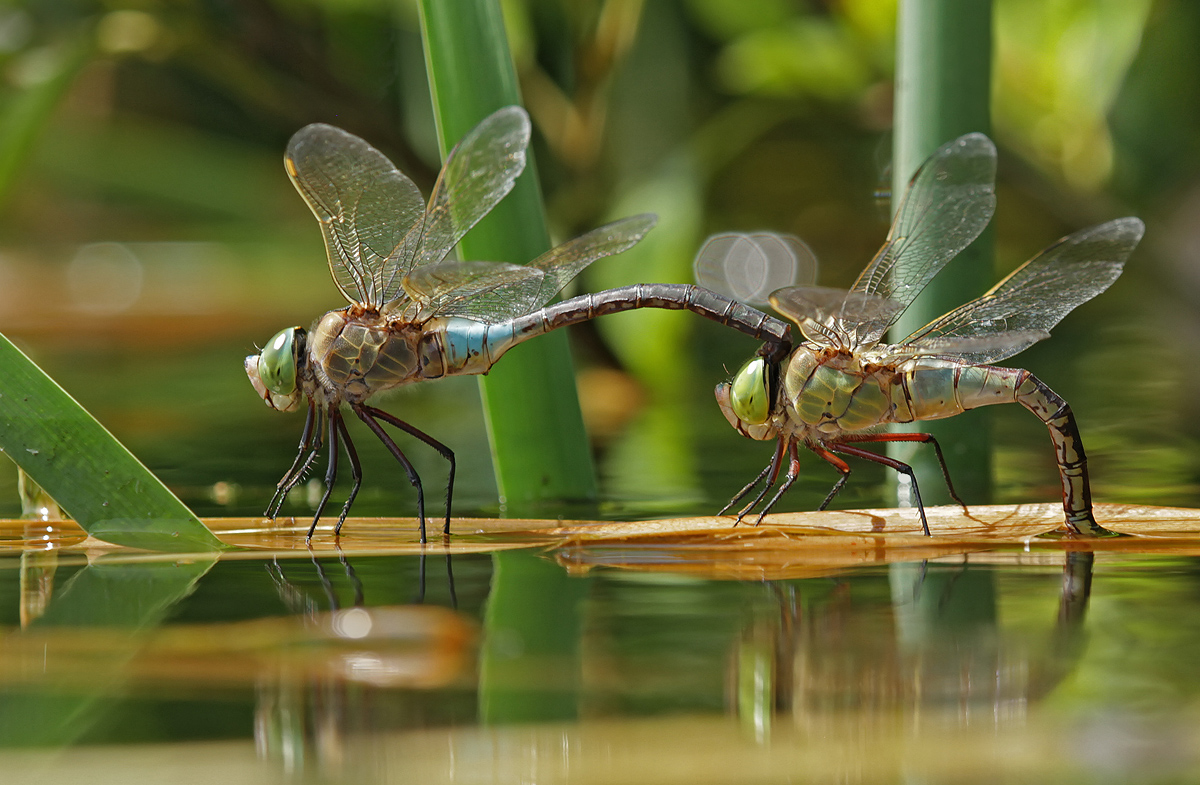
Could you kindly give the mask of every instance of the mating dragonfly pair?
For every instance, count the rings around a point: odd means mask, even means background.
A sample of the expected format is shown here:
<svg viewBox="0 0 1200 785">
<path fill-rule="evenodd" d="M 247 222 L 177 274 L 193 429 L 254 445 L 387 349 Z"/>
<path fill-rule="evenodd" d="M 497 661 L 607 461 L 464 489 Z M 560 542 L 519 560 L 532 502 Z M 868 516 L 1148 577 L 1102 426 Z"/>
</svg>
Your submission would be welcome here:
<svg viewBox="0 0 1200 785">
<path fill-rule="evenodd" d="M 656 222 L 650 214 L 619 220 L 560 245 L 526 265 L 446 260 L 452 248 L 511 188 L 524 167 L 531 126 L 523 109 L 508 106 L 485 119 L 450 152 L 427 204 L 411 181 L 365 141 L 332 126 L 317 124 L 302 128 L 289 142 L 284 166 L 322 226 L 331 273 L 350 306 L 326 313 L 309 332 L 297 326 L 281 331 L 244 364 L 252 385 L 270 407 L 288 412 L 307 402 L 307 415 L 296 458 L 281 480 L 265 514 L 272 519 L 327 445 L 325 488 L 307 535 L 311 538 L 330 497 L 344 448 L 354 480 L 333 532 L 338 535 L 362 482 L 361 466 L 341 413 L 345 405 L 385 444 L 416 489 L 421 541 L 426 541 L 423 486 L 415 468 L 382 425 L 390 425 L 430 445 L 450 462 L 443 532 L 449 534 L 455 468 L 454 451 L 421 430 L 368 402 L 373 395 L 405 384 L 455 374 L 485 374 L 509 348 L 544 332 L 611 313 L 645 307 L 690 310 L 764 341 L 761 350 L 715 395 L 726 418 L 749 438 L 778 440 L 772 463 L 730 502 L 730 506 L 764 484 L 737 519 L 756 508 L 778 481 L 785 454 L 789 467 L 774 496 L 760 509 L 759 522 L 798 477 L 800 445 L 812 450 L 842 473 L 821 509 L 825 509 L 851 473 L 841 454 L 883 463 L 911 477 L 923 528 L 930 533 L 910 467 L 860 447 L 863 442 L 910 441 L 935 442 L 929 435 L 874 433 L 876 426 L 946 417 L 983 405 L 1018 401 L 1047 424 L 1058 456 L 1067 528 L 1083 535 L 1104 533 L 1092 515 L 1086 461 L 1068 404 L 1026 371 L 989 366 L 1041 340 L 1069 311 L 1109 287 L 1142 235 L 1142 222 L 1128 217 L 1070 235 L 1022 266 L 986 294 L 927 325 L 897 344 L 882 344 L 883 335 L 931 279 L 984 229 L 994 209 L 995 148 L 985 136 L 972 133 L 942 147 L 914 175 L 884 246 L 849 291 L 797 284 L 796 241 L 775 236 L 723 236 L 710 241 L 696 259 L 699 282 L 775 308 L 798 325 L 805 340 L 793 348 L 789 325 L 707 287 L 675 284 L 639 284 L 546 304 L 589 263 L 634 246 Z"/>
</svg>

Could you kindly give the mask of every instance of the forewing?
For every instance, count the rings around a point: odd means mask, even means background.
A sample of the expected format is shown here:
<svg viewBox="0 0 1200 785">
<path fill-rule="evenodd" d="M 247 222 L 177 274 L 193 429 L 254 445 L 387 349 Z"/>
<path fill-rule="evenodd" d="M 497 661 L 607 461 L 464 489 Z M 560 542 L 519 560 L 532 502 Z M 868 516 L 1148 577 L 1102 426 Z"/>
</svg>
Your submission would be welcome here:
<svg viewBox="0 0 1200 785">
<path fill-rule="evenodd" d="M 899 304 L 900 308 L 883 321 L 865 321 L 857 328 L 854 343 L 861 345 L 876 342 L 938 272 L 981 233 L 991 218 L 995 205 L 994 183 L 996 164 L 996 148 L 984 134 L 972 133 L 941 146 L 920 168 L 912 178 L 897 212 L 886 242 L 852 287 L 853 292 L 880 296 Z"/>
<path fill-rule="evenodd" d="M 484 119 L 455 146 L 448 156 L 431 195 L 420 244 L 415 255 L 400 262 L 405 273 L 418 266 L 441 262 L 457 242 L 512 189 L 515 180 L 525 167 L 527 148 L 530 136 L 530 123 L 526 112 L 518 106 L 507 106 Z"/>
<path fill-rule="evenodd" d="M 448 261 L 419 267 L 404 278 L 403 286 L 406 293 L 417 306 L 417 318 L 439 315 L 469 315 L 472 305 L 492 300 L 496 289 L 522 284 L 531 285 L 545 277 L 541 271 L 528 266 L 479 261 Z"/>
<path fill-rule="evenodd" d="M 694 261 L 694 271 L 697 283 L 741 302 L 760 306 L 769 303 L 771 294 L 779 289 L 814 283 L 818 265 L 815 255 L 802 240 L 791 235 L 768 233 L 743 234 L 738 232 L 711 236 L 700 249 Z"/>
<path fill-rule="evenodd" d="M 965 345 L 953 354 L 973 363 L 993 363 L 1012 356 L 1043 337 L 1072 310 L 1107 289 L 1121 273 L 1124 264 L 1142 237 L 1144 225 L 1138 218 L 1123 218 L 1080 231 L 1060 240 L 1018 268 L 984 295 L 931 322 L 904 340 L 904 345 L 971 338 L 977 343 Z M 1026 336 L 1026 340 L 1013 340 L 1014 336 Z"/>
<path fill-rule="evenodd" d="M 358 137 L 335 127 L 323 124 L 313 124 L 303 128 L 290 139 L 285 156 L 285 167 L 294 185 L 321 224 L 331 272 L 335 282 L 347 299 L 372 307 L 380 307 L 399 280 L 395 251 L 421 217 L 425 206 L 418 188 L 382 154 Z"/>
<path fill-rule="evenodd" d="M 540 272 L 542 276 L 518 281 L 497 288 L 486 297 L 477 297 L 456 305 L 451 311 L 455 314 L 490 322 L 496 322 L 530 313 L 547 304 L 562 288 L 591 263 L 601 258 L 623 252 L 637 243 L 656 224 L 657 218 L 654 214 L 641 214 L 610 223 L 564 243 L 543 254 L 529 264 L 529 268 Z"/>
</svg>

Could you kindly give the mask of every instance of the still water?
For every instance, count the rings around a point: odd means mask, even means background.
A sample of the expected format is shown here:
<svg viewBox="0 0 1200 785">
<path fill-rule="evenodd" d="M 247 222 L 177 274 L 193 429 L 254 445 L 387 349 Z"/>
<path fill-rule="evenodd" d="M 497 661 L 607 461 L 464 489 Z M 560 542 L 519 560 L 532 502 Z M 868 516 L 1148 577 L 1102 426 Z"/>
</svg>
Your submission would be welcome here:
<svg viewBox="0 0 1200 785">
<path fill-rule="evenodd" d="M 462 536 L 451 555 L 434 545 L 426 557 L 348 550 L 240 552 L 212 561 L 78 550 L 74 536 L 30 523 L 5 529 L 8 551 L 0 560 L 1 766 L 24 782 L 599 782 L 1176 782 L 1200 776 L 1200 683 L 1194 661 L 1200 641 L 1200 563 L 1194 557 L 1066 550 L 1056 541 L 863 567 L 809 567 L 790 580 L 713 580 L 713 566 L 670 549 L 610 549 L 534 548 L 471 553 L 530 538 Z M 36 546 L 46 536 L 62 550 Z"/>
</svg>

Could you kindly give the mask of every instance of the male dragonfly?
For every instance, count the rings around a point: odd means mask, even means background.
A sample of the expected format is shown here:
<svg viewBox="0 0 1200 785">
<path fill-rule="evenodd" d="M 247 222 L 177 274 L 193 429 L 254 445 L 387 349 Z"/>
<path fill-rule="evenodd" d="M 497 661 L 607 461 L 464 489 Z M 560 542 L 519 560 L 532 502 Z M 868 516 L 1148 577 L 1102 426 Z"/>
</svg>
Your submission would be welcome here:
<svg viewBox="0 0 1200 785">
<path fill-rule="evenodd" d="M 789 286 L 769 294 L 770 305 L 797 324 L 805 338 L 782 363 L 760 355 L 747 362 L 730 382 L 718 385 L 715 396 L 730 425 L 751 439 L 778 441 L 772 462 L 726 506 L 726 511 L 766 480 L 757 496 L 739 512 L 739 520 L 762 502 L 777 480 L 786 453 L 789 462 L 785 478 L 758 515 L 759 522 L 799 476 L 798 447 L 804 446 L 829 463 L 842 475 L 818 509 L 825 509 L 849 478 L 850 466 L 839 456 L 851 456 L 877 462 L 908 476 L 926 536 L 930 533 L 912 467 L 859 446 L 871 442 L 910 441 L 932 443 L 948 485 L 951 483 L 939 445 L 929 433 L 875 433 L 879 426 L 949 417 L 983 405 L 1018 402 L 1047 425 L 1059 465 L 1066 527 L 1072 534 L 1099 535 L 1108 533 L 1093 518 L 1087 462 L 1070 405 L 1026 370 L 992 366 L 1050 335 L 1048 331 L 1073 309 L 1109 288 L 1139 241 L 1145 226 L 1138 218 L 1122 218 L 1077 232 L 1054 243 L 981 296 L 929 323 L 894 345 L 883 342 L 885 333 L 937 273 L 980 234 L 993 213 L 996 152 L 992 142 L 982 134 L 968 134 L 937 149 L 912 178 L 885 243 L 848 292 L 817 286 Z M 699 283 L 718 289 L 754 290 L 742 271 L 757 268 L 746 261 L 755 251 L 766 247 L 761 237 L 723 236 L 703 247 L 695 264 Z M 757 251 L 757 267 L 769 267 L 766 250 Z"/>
<path fill-rule="evenodd" d="M 609 313 L 644 307 L 692 310 L 766 342 L 763 351 L 777 358 L 790 349 L 789 325 L 695 285 L 640 284 L 545 305 L 590 262 L 631 248 L 655 225 L 653 214 L 621 219 L 560 245 L 526 265 L 447 260 L 450 250 L 511 188 L 524 167 L 530 127 L 526 113 L 516 106 L 503 108 L 480 122 L 449 154 L 426 206 L 417 187 L 380 152 L 344 130 L 322 124 L 307 125 L 292 137 L 284 159 L 288 175 L 321 224 L 332 278 L 351 305 L 324 314 L 311 330 L 291 326 L 272 337 L 260 353 L 246 358 L 245 369 L 255 390 L 272 409 L 291 412 L 307 401 L 307 416 L 295 460 L 279 482 L 265 515 L 275 518 L 287 494 L 301 482 L 327 441 L 326 487 L 307 534 L 311 540 L 337 476 L 339 450 L 345 448 L 354 481 L 333 532 L 338 535 L 362 482 L 361 466 L 341 413 L 344 404 L 367 425 L 404 469 L 416 491 L 421 542 L 426 542 L 423 484 L 410 461 L 382 426 L 386 423 L 431 446 L 449 462 L 444 533 L 449 534 L 455 465 L 452 449 L 403 420 L 367 402 L 378 393 L 418 381 L 455 374 L 485 374 L 508 348 L 547 331 Z"/>
</svg>

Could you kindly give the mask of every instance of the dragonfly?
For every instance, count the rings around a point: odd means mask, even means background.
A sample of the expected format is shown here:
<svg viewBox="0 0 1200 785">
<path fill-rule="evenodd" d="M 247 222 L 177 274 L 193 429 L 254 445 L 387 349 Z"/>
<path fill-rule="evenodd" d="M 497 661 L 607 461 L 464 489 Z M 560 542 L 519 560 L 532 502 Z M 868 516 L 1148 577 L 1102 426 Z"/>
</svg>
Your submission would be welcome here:
<svg viewBox="0 0 1200 785">
<path fill-rule="evenodd" d="M 880 426 L 946 418 L 981 406 L 1016 402 L 1047 425 L 1058 463 L 1066 528 L 1072 534 L 1098 536 L 1109 533 L 1094 520 L 1086 458 L 1075 418 L 1067 402 L 1026 370 L 993 365 L 1050 336 L 1048 331 L 1073 309 L 1100 294 L 1116 280 L 1145 231 L 1143 222 L 1129 216 L 1069 234 L 1024 263 L 983 295 L 933 320 L 897 343 L 886 343 L 884 335 L 928 283 L 984 230 L 995 208 L 996 148 L 984 134 L 967 134 L 940 147 L 911 178 L 884 244 L 848 291 L 805 284 L 781 286 L 765 296 L 773 309 L 797 324 L 804 338 L 778 363 L 760 353 L 714 391 L 720 408 L 732 427 L 753 440 L 777 440 L 774 455 L 766 468 L 728 503 L 722 514 L 747 497 L 762 482 L 762 489 L 738 513 L 738 522 L 763 502 L 771 488 L 777 489 L 758 514 L 757 524 L 798 479 L 800 446 L 832 465 L 841 475 L 818 509 L 825 510 L 850 477 L 846 456 L 882 464 L 908 477 L 925 535 L 931 534 L 913 470 L 907 464 L 864 448 L 868 443 L 915 442 L 933 446 L 952 497 L 959 503 L 939 445 L 930 433 L 879 433 Z M 702 248 L 694 264 L 699 283 L 718 290 L 741 290 L 752 304 L 763 291 L 779 258 L 790 264 L 781 277 L 814 268 L 794 263 L 796 240 L 766 242 L 763 236 L 734 235 L 715 238 Z M 788 471 L 779 481 L 785 458 Z"/>
<path fill-rule="evenodd" d="M 264 515 L 274 520 L 288 494 L 306 478 L 322 449 L 328 447 L 325 487 L 306 537 L 311 541 L 337 479 L 341 450 L 348 458 L 353 482 L 333 531 L 337 537 L 362 484 L 362 467 L 344 419 L 344 406 L 362 421 L 401 466 L 416 492 L 421 543 L 427 542 L 423 484 L 414 466 L 385 428 L 386 424 L 431 447 L 449 462 L 443 533 L 448 537 L 456 466 L 453 450 L 429 434 L 369 402 L 373 396 L 412 383 L 452 375 L 485 374 L 509 348 L 547 331 L 609 313 L 645 307 L 691 310 L 764 340 L 764 350 L 776 357 L 790 348 L 789 326 L 761 312 L 694 285 L 638 284 L 548 304 L 587 264 L 631 248 L 656 224 L 655 215 L 643 214 L 615 221 L 557 246 L 526 265 L 449 259 L 457 242 L 510 191 L 524 167 L 531 126 L 522 108 L 510 105 L 482 120 L 448 155 L 427 203 L 414 183 L 365 140 L 327 124 L 312 124 L 297 131 L 287 146 L 284 169 L 320 224 L 333 280 L 350 305 L 327 312 L 309 330 L 296 326 L 283 329 L 243 363 L 252 386 L 269 407 L 282 412 L 308 408 L 296 456 L 278 483 Z"/>
</svg>

